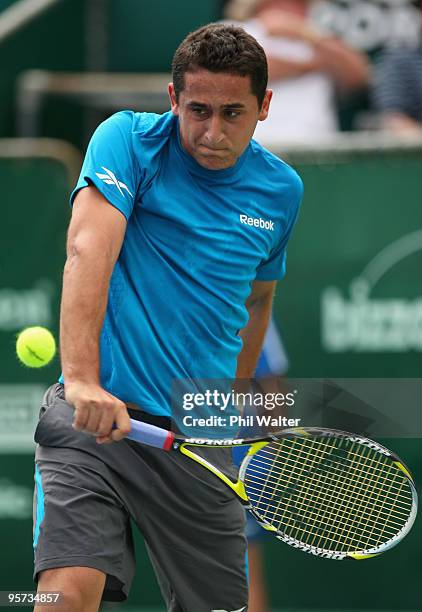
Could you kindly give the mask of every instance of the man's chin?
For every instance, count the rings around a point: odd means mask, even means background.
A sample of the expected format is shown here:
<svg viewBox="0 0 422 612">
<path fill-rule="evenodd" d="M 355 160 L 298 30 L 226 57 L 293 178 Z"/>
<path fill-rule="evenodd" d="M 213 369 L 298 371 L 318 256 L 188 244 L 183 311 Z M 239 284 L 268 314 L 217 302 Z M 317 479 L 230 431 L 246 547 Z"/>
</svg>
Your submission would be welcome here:
<svg viewBox="0 0 422 612">
<path fill-rule="evenodd" d="M 234 165 L 237 161 L 232 158 L 232 156 L 222 157 L 215 155 L 196 155 L 196 161 L 203 167 L 207 169 L 214 170 L 219 170 L 226 169 Z"/>
</svg>

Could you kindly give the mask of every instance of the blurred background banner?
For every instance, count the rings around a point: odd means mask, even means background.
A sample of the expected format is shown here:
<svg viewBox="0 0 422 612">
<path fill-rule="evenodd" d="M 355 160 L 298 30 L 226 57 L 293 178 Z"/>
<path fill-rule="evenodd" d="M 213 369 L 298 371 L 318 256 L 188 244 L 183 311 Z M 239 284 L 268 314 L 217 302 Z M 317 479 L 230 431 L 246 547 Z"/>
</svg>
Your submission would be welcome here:
<svg viewBox="0 0 422 612">
<path fill-rule="evenodd" d="M 0 0 L 0 175 L 2 210 L 0 229 L 0 458 L 0 589 L 32 589 L 32 542 L 33 434 L 44 389 L 61 374 L 58 358 L 41 370 L 27 370 L 15 359 L 15 335 L 29 324 L 50 327 L 58 340 L 58 317 L 66 233 L 70 213 L 68 198 L 78 173 L 85 146 L 97 124 L 118 109 L 163 112 L 169 108 L 166 91 L 172 55 L 185 35 L 202 24 L 224 18 L 228 3 L 217 0 L 173 2 L 169 0 Z M 365 127 L 365 132 L 338 132 L 310 143 L 290 144 L 282 139 L 271 149 L 300 173 L 306 189 L 301 214 L 288 249 L 287 274 L 277 289 L 274 312 L 290 360 L 289 378 L 341 379 L 347 389 L 347 379 L 420 379 L 413 384 L 420 385 L 422 342 L 422 183 L 422 130 L 397 136 L 394 130 L 381 131 L 378 110 L 370 107 L 368 89 L 351 98 L 337 97 L 341 127 Z M 422 611 L 420 575 L 421 522 L 418 518 L 412 531 L 399 547 L 376 559 L 362 563 L 337 563 L 310 556 L 263 537 L 271 611 L 332 610 Z M 418 2 L 336 1 L 312 2 L 310 19 L 318 32 L 338 37 L 373 62 L 387 50 L 404 46 L 419 49 L 421 16 Z M 140 538 L 137 533 L 138 571 L 128 604 L 122 609 L 162 611 L 161 597 Z M 380 441 L 400 455 L 415 475 L 419 492 L 422 479 L 421 440 L 399 435 L 384 436 Z M 418 391 L 406 396 L 407 407 L 418 413 L 422 398 Z M 408 433 L 409 425 L 398 401 L 397 429 Z"/>
<path fill-rule="evenodd" d="M 45 139 L 31 140 L 16 139 L 12 140 L 0 139 L 0 182 L 2 186 L 2 221 L 0 225 L 1 282 L 0 291 L 0 352 L 2 368 L 0 374 L 0 407 L 2 422 L 5 428 L 0 437 L 8 447 L 33 452 L 32 435 L 43 386 L 57 375 L 57 361 L 41 370 L 26 369 L 15 357 L 16 334 L 27 326 L 40 325 L 50 328 L 58 336 L 58 312 L 60 296 L 62 271 L 65 257 L 65 239 L 69 213 L 67 202 L 69 190 L 74 181 L 80 162 L 79 153 L 67 143 Z"/>
<path fill-rule="evenodd" d="M 2 543 L 0 562 L 0 589 L 22 589 L 24 584 L 31 590 L 32 540 L 32 516 L 34 433 L 43 394 L 47 385 L 58 376 L 59 368 L 57 359 L 43 369 L 26 369 L 15 357 L 16 334 L 23 328 L 33 325 L 43 325 L 50 328 L 58 338 L 58 313 L 62 272 L 65 256 L 65 238 L 69 214 L 67 201 L 69 192 L 79 168 L 80 154 L 70 145 L 64 142 L 46 139 L 29 140 L 21 139 L 0 139 L 0 175 L 2 211 L 0 227 L 0 419 L 0 536 Z"/>
<path fill-rule="evenodd" d="M 278 152 L 294 166 L 304 180 L 305 192 L 301 215 L 289 248 L 286 280 L 279 285 L 275 310 L 289 349 L 292 376 L 420 377 L 420 357 L 422 350 L 422 289 L 419 281 L 422 262 L 422 232 L 420 228 L 422 200 L 420 174 L 422 146 L 404 142 L 387 144 L 382 136 L 375 134 L 370 137 L 359 136 L 346 142 L 338 140 L 337 146 Z"/>
</svg>

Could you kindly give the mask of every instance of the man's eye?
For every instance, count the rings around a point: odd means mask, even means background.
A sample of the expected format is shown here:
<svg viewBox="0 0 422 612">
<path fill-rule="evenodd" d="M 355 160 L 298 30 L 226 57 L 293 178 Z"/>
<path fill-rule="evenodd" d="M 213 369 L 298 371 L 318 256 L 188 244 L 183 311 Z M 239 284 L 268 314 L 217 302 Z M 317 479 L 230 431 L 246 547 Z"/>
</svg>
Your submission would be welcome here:
<svg viewBox="0 0 422 612">
<path fill-rule="evenodd" d="M 234 118 L 238 117 L 240 113 L 238 111 L 232 110 L 227 110 L 226 112 L 226 116 L 231 119 Z"/>
<path fill-rule="evenodd" d="M 203 108 L 193 108 L 192 110 L 196 115 L 201 116 L 205 116 L 207 111 Z"/>
</svg>

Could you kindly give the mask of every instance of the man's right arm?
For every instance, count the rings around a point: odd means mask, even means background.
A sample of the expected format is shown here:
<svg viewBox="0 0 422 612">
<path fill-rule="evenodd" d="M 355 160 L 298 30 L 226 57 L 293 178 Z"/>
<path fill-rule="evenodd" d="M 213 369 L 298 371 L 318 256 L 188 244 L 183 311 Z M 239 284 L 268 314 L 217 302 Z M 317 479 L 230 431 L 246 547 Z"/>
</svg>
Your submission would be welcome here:
<svg viewBox="0 0 422 612">
<path fill-rule="evenodd" d="M 110 204 L 93 185 L 79 191 L 74 202 L 67 243 L 67 259 L 64 270 L 60 323 L 61 357 L 65 386 L 65 399 L 75 407 L 74 429 L 96 434 L 98 442 L 118 441 L 130 431 L 130 423 L 125 404 L 102 388 L 100 381 L 100 366 L 99 341 L 106 310 L 110 278 L 122 245 L 126 229 L 126 220 L 123 214 Z M 114 422 L 118 427 L 112 430 Z"/>
</svg>

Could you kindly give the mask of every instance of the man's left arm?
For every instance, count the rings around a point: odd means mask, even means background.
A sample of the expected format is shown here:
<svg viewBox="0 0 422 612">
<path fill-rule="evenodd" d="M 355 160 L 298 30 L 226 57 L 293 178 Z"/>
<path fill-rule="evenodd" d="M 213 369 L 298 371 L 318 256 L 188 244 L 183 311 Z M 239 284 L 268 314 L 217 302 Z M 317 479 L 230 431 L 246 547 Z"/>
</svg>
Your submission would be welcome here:
<svg viewBox="0 0 422 612">
<path fill-rule="evenodd" d="M 249 319 L 247 325 L 243 328 L 239 334 L 243 342 L 243 347 L 238 358 L 236 378 L 253 378 L 256 366 L 262 347 L 266 330 L 270 319 L 274 294 L 276 285 L 276 281 L 263 281 L 255 280 L 252 285 L 252 290 L 246 302 L 246 307 L 249 314 Z"/>
</svg>

